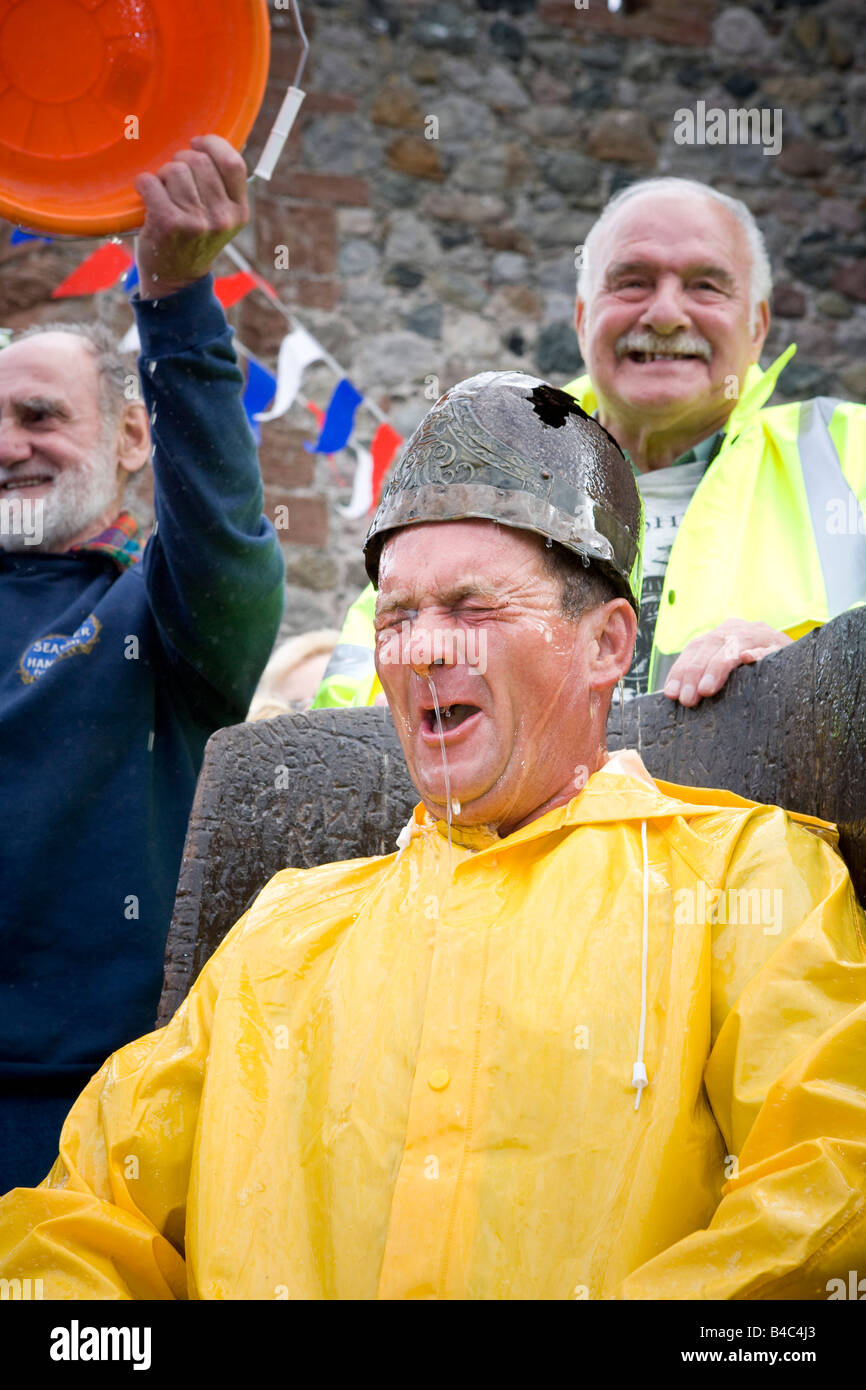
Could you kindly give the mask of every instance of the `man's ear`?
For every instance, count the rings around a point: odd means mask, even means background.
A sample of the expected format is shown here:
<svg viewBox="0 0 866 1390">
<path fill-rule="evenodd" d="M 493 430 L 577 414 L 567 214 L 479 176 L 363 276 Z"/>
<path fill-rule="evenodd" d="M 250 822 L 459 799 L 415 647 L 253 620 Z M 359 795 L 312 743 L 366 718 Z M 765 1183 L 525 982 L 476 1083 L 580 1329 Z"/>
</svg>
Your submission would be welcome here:
<svg viewBox="0 0 866 1390">
<path fill-rule="evenodd" d="M 584 301 L 579 296 L 576 300 L 575 313 L 575 324 L 576 332 L 580 349 L 584 362 L 586 361 L 585 342 L 586 316 L 586 306 Z"/>
<path fill-rule="evenodd" d="M 637 620 L 631 604 L 624 598 L 618 598 L 600 605 L 588 614 L 590 633 L 589 686 L 593 689 L 610 689 L 626 674 L 631 664 L 637 629 Z"/>
<path fill-rule="evenodd" d="M 770 321 L 770 311 L 768 302 L 764 300 L 758 305 L 752 337 L 752 362 L 758 362 L 768 332 Z"/>
<path fill-rule="evenodd" d="M 151 446 L 149 423 L 147 412 L 143 403 L 139 401 L 129 401 L 125 404 L 118 423 L 115 440 L 118 468 L 129 473 L 134 473 L 146 465 L 150 456 Z"/>
</svg>

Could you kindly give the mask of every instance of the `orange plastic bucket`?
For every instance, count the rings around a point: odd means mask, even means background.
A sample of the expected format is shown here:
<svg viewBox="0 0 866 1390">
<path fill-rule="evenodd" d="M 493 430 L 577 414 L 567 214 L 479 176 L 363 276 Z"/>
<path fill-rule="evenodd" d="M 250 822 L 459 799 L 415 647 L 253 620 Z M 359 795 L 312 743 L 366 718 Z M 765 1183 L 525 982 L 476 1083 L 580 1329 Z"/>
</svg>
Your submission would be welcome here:
<svg viewBox="0 0 866 1390">
<path fill-rule="evenodd" d="M 240 150 L 249 134 L 261 104 L 268 73 L 270 37 L 267 0 L 0 0 L 0 215 L 29 228 L 57 234 L 103 235 L 135 228 L 143 223 L 143 207 L 132 183 L 138 172 L 157 170 L 197 134 L 218 133 Z"/>
</svg>

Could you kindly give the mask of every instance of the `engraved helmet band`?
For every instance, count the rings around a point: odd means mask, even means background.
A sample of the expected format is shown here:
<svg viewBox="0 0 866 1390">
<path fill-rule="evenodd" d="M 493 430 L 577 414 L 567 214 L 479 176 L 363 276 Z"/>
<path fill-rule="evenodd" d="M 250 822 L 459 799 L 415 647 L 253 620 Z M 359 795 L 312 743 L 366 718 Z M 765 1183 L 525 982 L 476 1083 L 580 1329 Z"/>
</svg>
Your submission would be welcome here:
<svg viewBox="0 0 866 1390">
<path fill-rule="evenodd" d="M 565 392 L 531 376 L 511 371 L 481 373 L 457 384 L 437 401 L 412 435 L 391 474 L 364 543 L 365 566 L 373 584 L 377 584 L 380 553 L 388 534 L 410 524 L 483 518 L 534 533 L 559 544 L 602 570 L 639 613 L 644 506 L 631 467 L 613 438 Z"/>
</svg>

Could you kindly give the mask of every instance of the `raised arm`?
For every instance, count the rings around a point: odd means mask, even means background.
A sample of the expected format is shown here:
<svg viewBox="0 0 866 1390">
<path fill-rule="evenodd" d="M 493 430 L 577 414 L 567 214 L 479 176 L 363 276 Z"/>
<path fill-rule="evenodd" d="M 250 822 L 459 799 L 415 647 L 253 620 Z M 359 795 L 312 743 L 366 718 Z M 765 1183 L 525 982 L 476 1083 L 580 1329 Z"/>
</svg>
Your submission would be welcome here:
<svg viewBox="0 0 866 1390">
<path fill-rule="evenodd" d="M 213 690 L 217 716 L 242 718 L 276 636 L 282 611 L 284 564 L 274 529 L 262 513 L 263 492 L 255 444 L 242 407 L 243 382 L 222 308 L 213 294 L 209 270 L 217 254 L 248 220 L 245 165 L 239 154 L 218 136 L 197 139 L 155 175 L 143 173 L 135 183 L 146 207 L 146 218 L 136 246 L 141 289 L 133 300 L 141 339 L 140 374 L 153 437 L 156 529 L 145 555 L 143 570 L 154 617 L 169 656 L 181 678 L 196 684 L 192 671 Z"/>
</svg>

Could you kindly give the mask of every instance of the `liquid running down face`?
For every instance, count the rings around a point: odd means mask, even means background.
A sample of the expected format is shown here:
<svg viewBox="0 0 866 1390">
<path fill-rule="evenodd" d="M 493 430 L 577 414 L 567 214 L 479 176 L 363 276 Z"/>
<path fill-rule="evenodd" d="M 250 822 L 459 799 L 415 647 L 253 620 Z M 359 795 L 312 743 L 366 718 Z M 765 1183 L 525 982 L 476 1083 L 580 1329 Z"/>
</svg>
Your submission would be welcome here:
<svg viewBox="0 0 866 1390">
<path fill-rule="evenodd" d="M 633 638 L 640 570 L 641 505 L 630 467 L 612 440 L 563 393 L 520 373 L 486 373 L 458 386 L 439 401 L 407 445 L 372 525 L 365 555 L 379 589 L 376 620 L 377 664 L 416 787 L 436 818 L 511 829 L 578 792 L 575 769 L 604 761 L 604 691 L 609 691 L 627 665 Z M 576 616 L 563 612 L 562 581 L 547 553 L 555 541 L 604 575 L 615 598 Z"/>
</svg>

